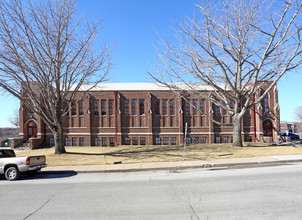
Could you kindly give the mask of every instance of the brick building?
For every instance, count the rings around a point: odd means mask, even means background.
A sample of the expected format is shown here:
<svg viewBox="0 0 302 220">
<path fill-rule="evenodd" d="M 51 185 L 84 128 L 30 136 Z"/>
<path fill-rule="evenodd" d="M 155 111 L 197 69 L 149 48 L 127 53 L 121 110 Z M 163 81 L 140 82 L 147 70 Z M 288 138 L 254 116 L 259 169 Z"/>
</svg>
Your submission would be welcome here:
<svg viewBox="0 0 302 220">
<path fill-rule="evenodd" d="M 126 145 L 175 145 L 182 144 L 184 140 L 185 122 L 188 126 L 187 143 L 232 143 L 232 127 L 218 125 L 209 120 L 204 116 L 197 109 L 207 113 L 221 122 L 232 123 L 232 118 L 229 113 L 206 100 L 200 98 L 196 95 L 191 94 L 187 97 L 191 103 L 190 104 L 170 90 L 152 83 L 107 83 L 100 85 L 92 90 L 81 100 L 76 100 L 71 103 L 72 110 L 63 119 L 65 142 L 66 146 L 103 146 Z M 242 136 L 244 141 L 264 141 L 269 142 L 278 140 L 277 133 L 280 129 L 278 95 L 277 87 L 274 87 L 260 104 L 255 105 L 255 111 L 251 110 L 245 115 L 242 125 Z M 20 135 L 24 142 L 29 140 L 33 148 L 43 145 L 54 145 L 53 135 L 43 122 L 40 117 L 36 115 L 28 108 L 21 103 L 20 112 Z M 210 95 L 211 91 L 210 87 L 203 86 L 199 88 Z M 78 99 L 83 96 L 79 91 Z M 258 95 L 263 91 L 259 90 Z"/>
</svg>

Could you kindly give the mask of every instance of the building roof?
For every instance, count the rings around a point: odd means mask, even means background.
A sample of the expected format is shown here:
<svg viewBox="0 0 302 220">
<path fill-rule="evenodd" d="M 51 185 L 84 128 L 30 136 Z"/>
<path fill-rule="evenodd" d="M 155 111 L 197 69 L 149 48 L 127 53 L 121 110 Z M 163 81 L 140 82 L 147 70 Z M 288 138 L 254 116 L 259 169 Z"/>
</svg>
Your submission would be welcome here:
<svg viewBox="0 0 302 220">
<path fill-rule="evenodd" d="M 157 91 L 168 91 L 171 89 L 166 86 L 155 83 L 101 83 L 96 86 L 93 88 L 89 90 L 92 91 Z M 181 83 L 177 84 L 174 85 L 180 90 L 191 90 L 192 88 L 196 90 L 212 90 L 214 89 L 209 86 L 204 84 L 190 84 L 190 89 L 188 85 Z M 89 89 L 92 85 L 83 85 L 80 90 L 84 91 Z"/>
</svg>

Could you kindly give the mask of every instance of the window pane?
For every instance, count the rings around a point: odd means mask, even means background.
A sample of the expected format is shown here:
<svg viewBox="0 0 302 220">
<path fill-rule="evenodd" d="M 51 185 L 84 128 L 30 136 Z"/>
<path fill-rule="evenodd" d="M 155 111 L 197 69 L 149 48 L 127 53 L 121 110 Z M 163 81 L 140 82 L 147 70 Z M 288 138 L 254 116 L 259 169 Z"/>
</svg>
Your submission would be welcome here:
<svg viewBox="0 0 302 220">
<path fill-rule="evenodd" d="M 140 99 L 139 102 L 140 115 L 144 115 L 145 114 L 144 107 L 144 99 Z"/>
<path fill-rule="evenodd" d="M 224 107 L 223 110 L 223 115 L 227 115 L 227 111 Z M 222 100 L 222 104 L 225 108 L 226 107 L 226 103 L 223 101 Z"/>
<path fill-rule="evenodd" d="M 190 115 L 191 114 L 190 111 L 190 100 L 186 100 L 185 103 L 185 113 L 186 115 Z"/>
<path fill-rule="evenodd" d="M 163 99 L 162 102 L 162 111 L 163 115 L 167 115 L 167 99 Z"/>
<path fill-rule="evenodd" d="M 79 145 L 81 146 L 85 146 L 85 139 L 82 137 L 80 137 L 79 140 L 80 141 Z"/>
<path fill-rule="evenodd" d="M 138 139 L 139 138 L 135 137 L 133 138 L 132 139 L 132 144 L 134 145 L 138 145 Z"/>
<path fill-rule="evenodd" d="M 106 115 L 107 114 L 106 111 L 106 100 L 101 100 L 101 113 L 102 115 Z"/>
<path fill-rule="evenodd" d="M 163 140 L 163 145 L 168 145 L 169 143 L 169 138 L 168 137 L 164 137 Z"/>
<path fill-rule="evenodd" d="M 109 101 L 109 115 L 113 115 L 114 113 L 114 101 L 115 100 L 111 99 Z"/>
<path fill-rule="evenodd" d="M 83 101 L 79 101 L 79 115 L 83 115 L 84 113 L 83 105 Z"/>
<path fill-rule="evenodd" d="M 170 115 L 175 115 L 175 100 L 174 99 L 170 99 Z"/>
<path fill-rule="evenodd" d="M 72 138 L 72 146 L 78 146 L 77 142 L 77 138 Z"/>
<path fill-rule="evenodd" d="M 99 115 L 99 100 L 95 100 L 94 103 L 94 115 Z"/>
<path fill-rule="evenodd" d="M 96 137 L 95 140 L 95 146 L 100 146 L 100 138 Z"/>
<path fill-rule="evenodd" d="M 124 101 L 124 113 L 125 115 L 129 115 L 129 101 L 130 100 L 126 99 Z"/>
<path fill-rule="evenodd" d="M 193 99 L 193 115 L 197 115 L 197 99 Z"/>
<path fill-rule="evenodd" d="M 70 138 L 66 138 L 65 140 L 65 144 L 66 146 L 70 146 Z"/>
<path fill-rule="evenodd" d="M 171 137 L 171 145 L 176 145 L 176 137 Z"/>
<path fill-rule="evenodd" d="M 136 115 L 136 106 L 137 100 L 136 99 L 132 99 L 131 102 L 132 115 Z"/>
<path fill-rule="evenodd" d="M 103 137 L 102 140 L 102 146 L 107 146 L 108 145 L 107 142 L 107 138 Z"/>
<path fill-rule="evenodd" d="M 72 108 L 72 115 L 76 115 L 76 102 L 74 101 L 71 102 Z"/>
<path fill-rule="evenodd" d="M 111 137 L 109 138 L 110 146 L 114 146 L 115 144 L 115 138 L 113 137 Z"/>
<path fill-rule="evenodd" d="M 220 114 L 220 106 L 216 104 L 214 104 L 214 113 L 218 115 Z M 221 101 L 217 100 L 218 103 Z"/>
<path fill-rule="evenodd" d="M 141 137 L 140 140 L 140 145 L 145 145 L 146 143 L 146 138 L 145 137 Z"/>
<path fill-rule="evenodd" d="M 202 99 L 200 101 L 200 109 L 201 113 L 205 113 L 205 101 L 206 100 Z"/>
</svg>

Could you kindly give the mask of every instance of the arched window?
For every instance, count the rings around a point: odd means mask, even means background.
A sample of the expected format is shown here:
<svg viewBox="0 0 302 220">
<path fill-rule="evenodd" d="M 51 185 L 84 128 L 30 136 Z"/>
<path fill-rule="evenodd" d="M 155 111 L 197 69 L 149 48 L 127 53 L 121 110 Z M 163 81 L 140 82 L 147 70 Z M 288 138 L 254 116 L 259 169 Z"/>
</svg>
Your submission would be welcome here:
<svg viewBox="0 0 302 220">
<path fill-rule="evenodd" d="M 272 128 L 273 130 L 272 122 L 269 120 L 265 120 L 263 123 L 263 134 L 264 136 L 268 136 L 272 137 Z"/>
</svg>

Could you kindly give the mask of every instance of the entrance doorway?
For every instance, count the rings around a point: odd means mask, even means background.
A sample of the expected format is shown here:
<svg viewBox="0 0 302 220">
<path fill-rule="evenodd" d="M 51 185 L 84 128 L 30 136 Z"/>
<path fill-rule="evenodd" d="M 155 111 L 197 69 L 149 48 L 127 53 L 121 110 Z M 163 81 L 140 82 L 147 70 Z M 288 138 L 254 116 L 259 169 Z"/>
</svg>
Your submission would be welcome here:
<svg viewBox="0 0 302 220">
<path fill-rule="evenodd" d="M 272 137 L 273 135 L 273 131 L 272 133 L 273 128 L 272 123 L 270 120 L 265 120 L 263 123 L 263 135 L 266 136 Z"/>
<path fill-rule="evenodd" d="M 37 137 L 37 124 L 33 121 L 31 121 L 28 125 L 27 130 L 28 138 L 35 137 Z"/>
</svg>

